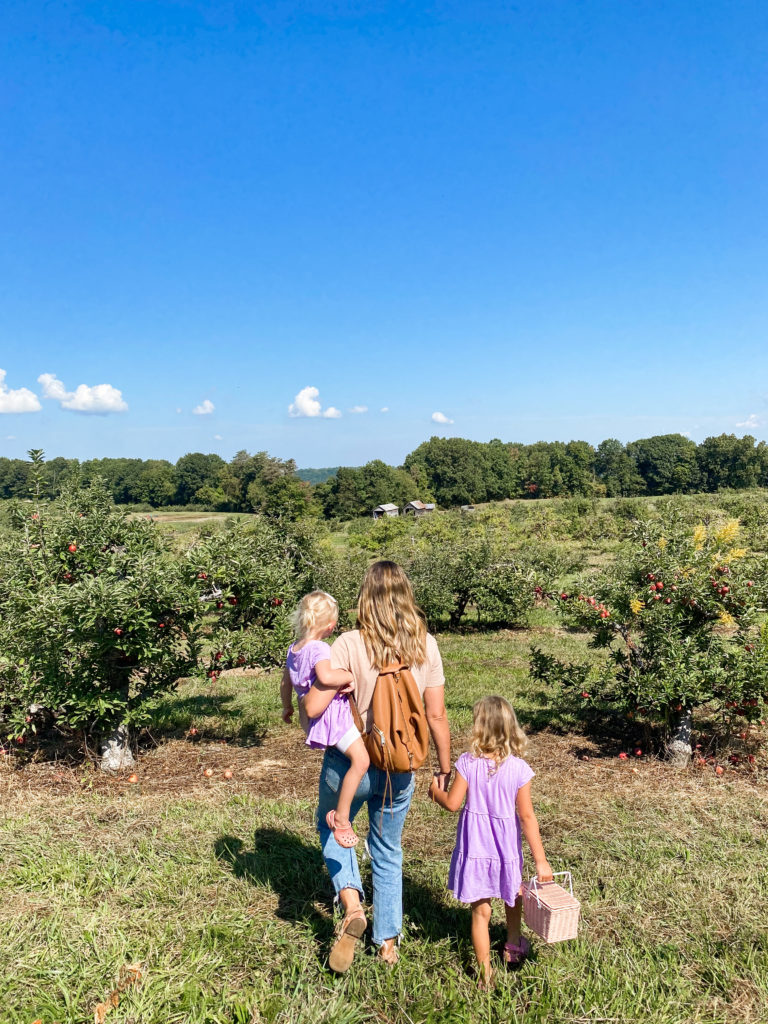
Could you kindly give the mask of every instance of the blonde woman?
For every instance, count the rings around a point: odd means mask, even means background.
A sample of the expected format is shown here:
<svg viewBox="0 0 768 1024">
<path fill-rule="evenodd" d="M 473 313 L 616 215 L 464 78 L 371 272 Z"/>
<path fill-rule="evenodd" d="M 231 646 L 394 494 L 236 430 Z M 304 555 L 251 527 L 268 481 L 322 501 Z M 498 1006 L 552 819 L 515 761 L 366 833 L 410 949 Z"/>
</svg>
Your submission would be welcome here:
<svg viewBox="0 0 768 1024">
<path fill-rule="evenodd" d="M 473 727 L 470 751 L 461 755 L 456 763 L 456 778 L 448 793 L 433 785 L 429 795 L 445 809 L 454 812 L 464 805 L 458 824 L 456 845 L 450 865 L 448 887 L 457 899 L 472 906 L 472 940 L 483 984 L 488 988 L 492 981 L 489 928 L 492 898 L 501 898 L 505 902 L 507 930 L 504 958 L 507 964 L 516 964 L 526 956 L 531 946 L 521 934 L 521 896 L 523 857 L 519 824 L 530 847 L 539 881 L 552 881 L 552 872 L 546 858 L 531 800 L 530 789 L 534 773 L 524 759 L 526 737 L 510 704 L 501 696 L 488 696 L 478 701 L 473 708 Z"/>
<path fill-rule="evenodd" d="M 398 564 L 379 560 L 368 569 L 359 593 L 356 629 L 341 635 L 331 647 L 331 668 L 351 671 L 355 681 L 356 701 L 366 729 L 370 729 L 370 707 L 379 669 L 396 660 L 409 666 L 423 698 L 427 720 L 437 753 L 439 768 L 435 781 L 438 789 L 445 790 L 450 773 L 450 733 L 445 708 L 443 667 L 436 641 L 427 631 L 423 615 L 416 605 L 410 580 Z M 401 834 L 414 791 L 414 778 L 411 772 L 388 774 L 370 766 L 352 799 L 350 819 L 367 803 L 369 820 L 368 846 L 372 865 L 373 897 L 373 939 L 383 960 L 392 966 L 398 959 L 397 947 L 402 927 L 402 863 Z M 333 747 L 326 750 L 319 785 L 318 827 L 323 855 L 335 890 L 345 912 L 339 936 L 328 960 L 332 970 L 343 973 L 351 965 L 358 940 L 364 935 L 368 924 L 362 905 L 363 889 L 355 851 L 339 845 L 326 821 L 327 812 L 336 806 L 338 792 L 350 766 L 347 758 Z"/>
</svg>

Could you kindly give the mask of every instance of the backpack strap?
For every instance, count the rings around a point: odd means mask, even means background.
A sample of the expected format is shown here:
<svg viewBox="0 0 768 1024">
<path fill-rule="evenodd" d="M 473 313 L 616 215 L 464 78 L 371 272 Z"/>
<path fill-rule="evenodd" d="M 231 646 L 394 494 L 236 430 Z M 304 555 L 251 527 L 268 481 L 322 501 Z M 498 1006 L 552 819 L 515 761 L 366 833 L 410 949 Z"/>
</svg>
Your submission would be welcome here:
<svg viewBox="0 0 768 1024">
<path fill-rule="evenodd" d="M 363 738 L 367 733 L 353 693 L 348 693 L 348 701 L 352 714 L 354 723 Z"/>
</svg>

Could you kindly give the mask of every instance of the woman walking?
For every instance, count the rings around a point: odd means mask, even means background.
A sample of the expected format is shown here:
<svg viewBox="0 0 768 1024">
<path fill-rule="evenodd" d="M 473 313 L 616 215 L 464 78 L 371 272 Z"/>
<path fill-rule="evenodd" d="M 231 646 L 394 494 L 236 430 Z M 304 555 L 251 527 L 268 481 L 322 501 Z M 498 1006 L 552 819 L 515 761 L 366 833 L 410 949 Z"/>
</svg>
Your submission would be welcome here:
<svg viewBox="0 0 768 1024">
<path fill-rule="evenodd" d="M 331 647 L 331 668 L 349 670 L 354 676 L 356 702 L 366 730 L 371 728 L 371 702 L 380 668 L 397 661 L 410 668 L 422 697 L 429 729 L 436 747 L 439 769 L 435 776 L 438 788 L 446 789 L 450 773 L 450 735 L 444 700 L 444 677 L 441 657 L 434 637 L 427 633 L 424 617 L 416 605 L 410 581 L 398 564 L 379 560 L 368 569 L 360 590 L 356 629 L 341 635 Z M 398 961 L 397 947 L 402 927 L 402 860 L 401 835 L 414 790 L 414 778 L 411 772 L 388 773 L 371 766 L 363 778 L 352 801 L 350 817 L 352 821 L 364 803 L 368 805 L 369 823 L 368 845 L 372 864 L 373 898 L 373 939 L 383 960 L 391 965 Z M 363 891 L 355 849 L 340 846 L 326 821 L 327 812 L 336 807 L 338 790 L 349 767 L 349 760 L 335 748 L 327 748 L 322 766 L 319 788 L 318 827 L 324 860 L 345 913 L 340 932 L 328 960 L 332 970 L 342 972 L 350 967 L 358 940 L 363 936 L 368 924 L 362 904 Z M 308 715 L 313 716 L 312 706 L 305 707 Z"/>
</svg>

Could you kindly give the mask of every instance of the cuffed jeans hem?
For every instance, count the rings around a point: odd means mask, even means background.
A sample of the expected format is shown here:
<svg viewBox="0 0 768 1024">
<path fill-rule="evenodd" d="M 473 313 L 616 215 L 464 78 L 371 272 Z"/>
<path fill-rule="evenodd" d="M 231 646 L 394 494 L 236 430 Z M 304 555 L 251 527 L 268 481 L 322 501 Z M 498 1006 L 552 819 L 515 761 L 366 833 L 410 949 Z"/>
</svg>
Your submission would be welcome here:
<svg viewBox="0 0 768 1024">
<path fill-rule="evenodd" d="M 351 884 L 349 885 L 341 885 L 339 889 L 335 893 L 333 900 L 334 905 L 342 905 L 340 895 L 342 891 L 352 889 L 356 890 L 359 895 L 361 904 L 365 905 L 366 900 L 364 890 L 357 885 Z"/>
</svg>

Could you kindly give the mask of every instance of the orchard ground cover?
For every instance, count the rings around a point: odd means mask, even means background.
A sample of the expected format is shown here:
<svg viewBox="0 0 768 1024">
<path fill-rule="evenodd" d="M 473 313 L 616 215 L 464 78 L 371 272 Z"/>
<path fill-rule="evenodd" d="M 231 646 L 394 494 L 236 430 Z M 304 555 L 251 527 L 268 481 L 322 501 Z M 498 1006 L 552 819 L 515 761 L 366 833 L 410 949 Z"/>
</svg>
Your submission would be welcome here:
<svg viewBox="0 0 768 1024">
<path fill-rule="evenodd" d="M 589 657 L 584 636 L 559 630 L 553 612 L 540 608 L 526 630 L 442 635 L 455 754 L 461 751 L 475 698 L 493 691 L 510 697 L 531 733 L 530 761 L 536 772 L 534 795 L 548 854 L 555 868 L 573 869 L 584 912 L 580 940 L 552 947 L 535 945 L 535 956 L 519 970 L 503 976 L 493 995 L 479 994 L 472 977 L 468 914 L 443 889 L 456 821 L 426 801 L 429 770 L 419 773 L 418 790 L 404 836 L 406 929 L 400 965 L 390 972 L 366 952 L 348 975 L 337 979 L 323 968 L 333 931 L 330 898 L 311 818 L 320 757 L 304 748 L 301 733 L 280 723 L 277 673 L 226 673 L 213 684 L 186 681 L 156 709 L 149 733 L 158 745 L 145 748 L 132 783 L 127 773 L 112 779 L 75 761 L 4 760 L 0 772 L 0 1001 L 3 1024 L 78 1024 L 94 1020 L 94 1008 L 115 991 L 118 999 L 105 1018 L 111 1024 L 236 1024 L 272 1022 L 419 1024 L 658 1022 L 662 1024 L 749 1024 L 767 1019 L 768 949 L 764 910 L 768 889 L 764 760 L 716 776 L 713 768 L 676 770 L 632 751 L 640 736 L 595 737 L 568 730 L 568 721 L 552 720 L 550 692 L 528 675 L 529 645 L 569 659 Z M 142 972 L 139 982 L 116 991 L 133 965 Z M 498 915 L 493 934 L 502 940 Z M 616 756 L 629 749 L 629 764 Z"/>
</svg>

